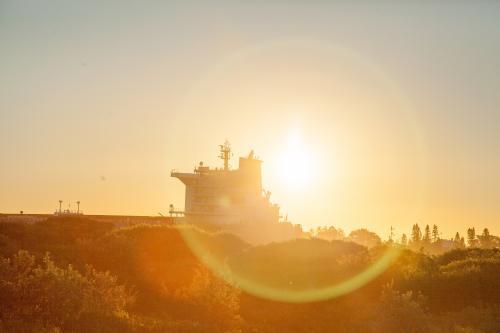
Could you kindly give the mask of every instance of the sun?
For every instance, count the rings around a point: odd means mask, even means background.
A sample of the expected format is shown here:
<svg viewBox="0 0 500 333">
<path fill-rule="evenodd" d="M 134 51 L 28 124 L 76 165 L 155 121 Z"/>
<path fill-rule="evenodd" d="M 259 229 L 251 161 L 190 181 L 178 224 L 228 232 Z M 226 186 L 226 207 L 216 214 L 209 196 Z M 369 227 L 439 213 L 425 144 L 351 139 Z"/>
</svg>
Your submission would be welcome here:
<svg viewBox="0 0 500 333">
<path fill-rule="evenodd" d="M 278 170 L 278 174 L 281 181 L 288 189 L 303 189 L 312 185 L 314 178 L 318 171 L 317 159 L 311 146 L 307 145 L 299 134 L 293 133 L 288 139 L 284 148 L 279 155 Z"/>
</svg>

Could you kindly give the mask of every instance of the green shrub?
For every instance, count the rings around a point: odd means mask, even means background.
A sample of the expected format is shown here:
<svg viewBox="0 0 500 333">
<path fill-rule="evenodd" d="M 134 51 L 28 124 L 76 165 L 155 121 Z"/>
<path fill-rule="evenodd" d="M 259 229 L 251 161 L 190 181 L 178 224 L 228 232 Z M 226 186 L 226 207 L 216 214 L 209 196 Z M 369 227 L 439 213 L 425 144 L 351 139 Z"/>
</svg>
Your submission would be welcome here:
<svg viewBox="0 0 500 333">
<path fill-rule="evenodd" d="M 133 298 L 123 285 L 117 285 L 116 278 L 107 273 L 101 273 L 88 266 L 83 275 L 71 266 L 64 268 L 57 267 L 47 254 L 42 260 L 42 264 L 36 264 L 35 257 L 26 251 L 21 251 L 11 258 L 0 257 L 0 311 L 0 318 L 5 328 L 18 323 L 31 323 L 34 331 L 42 328 L 81 331 L 80 327 L 88 326 L 92 321 L 93 331 L 100 331 L 101 326 L 107 319 L 115 323 L 126 319 L 128 315 L 126 308 Z M 86 322 L 85 318 L 94 318 Z"/>
</svg>

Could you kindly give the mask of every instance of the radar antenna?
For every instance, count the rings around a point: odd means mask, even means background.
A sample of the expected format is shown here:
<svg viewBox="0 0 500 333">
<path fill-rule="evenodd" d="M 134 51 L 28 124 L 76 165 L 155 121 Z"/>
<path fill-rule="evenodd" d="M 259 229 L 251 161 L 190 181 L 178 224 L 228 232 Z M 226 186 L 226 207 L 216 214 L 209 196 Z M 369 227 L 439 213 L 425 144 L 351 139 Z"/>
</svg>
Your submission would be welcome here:
<svg viewBox="0 0 500 333">
<path fill-rule="evenodd" d="M 224 169 L 225 171 L 229 170 L 229 160 L 231 157 L 232 156 L 231 149 L 229 141 L 226 140 L 223 145 L 219 145 L 220 149 L 220 153 L 218 157 L 222 159 L 224 162 Z"/>
</svg>

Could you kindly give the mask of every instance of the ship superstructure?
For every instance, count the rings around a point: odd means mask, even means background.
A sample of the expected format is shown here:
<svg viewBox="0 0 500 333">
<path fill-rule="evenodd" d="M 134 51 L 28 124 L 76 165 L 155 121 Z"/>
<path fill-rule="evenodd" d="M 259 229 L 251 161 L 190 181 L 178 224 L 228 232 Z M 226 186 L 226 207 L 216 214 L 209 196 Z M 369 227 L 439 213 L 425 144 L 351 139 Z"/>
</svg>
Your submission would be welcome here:
<svg viewBox="0 0 500 333">
<path fill-rule="evenodd" d="M 232 154 L 230 144 L 226 141 L 220 148 L 220 157 L 223 161 L 223 167 L 212 169 L 200 162 L 193 173 L 187 173 L 172 171 L 171 176 L 179 179 L 186 185 L 185 198 L 185 210 L 182 212 L 188 223 L 203 223 L 232 224 L 249 222 L 254 223 L 277 223 L 279 219 L 279 206 L 270 202 L 270 192 L 262 190 L 261 169 L 262 161 L 255 157 L 253 151 L 246 157 L 240 157 L 238 169 L 231 169 L 229 163 Z M 170 210 L 175 213 L 180 213 L 174 210 L 172 205 Z"/>
</svg>

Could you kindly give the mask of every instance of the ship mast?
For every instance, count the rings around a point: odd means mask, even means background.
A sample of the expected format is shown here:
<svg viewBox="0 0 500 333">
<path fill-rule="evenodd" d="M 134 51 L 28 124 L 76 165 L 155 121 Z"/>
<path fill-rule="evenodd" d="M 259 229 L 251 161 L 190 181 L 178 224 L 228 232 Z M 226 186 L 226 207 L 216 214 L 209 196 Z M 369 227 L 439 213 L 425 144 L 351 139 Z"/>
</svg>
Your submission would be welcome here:
<svg viewBox="0 0 500 333">
<path fill-rule="evenodd" d="M 232 154 L 231 155 L 231 150 L 230 143 L 226 140 L 223 145 L 219 145 L 220 149 L 220 153 L 218 157 L 222 159 L 224 162 L 224 170 L 227 171 L 229 170 L 229 160 Z"/>
</svg>

